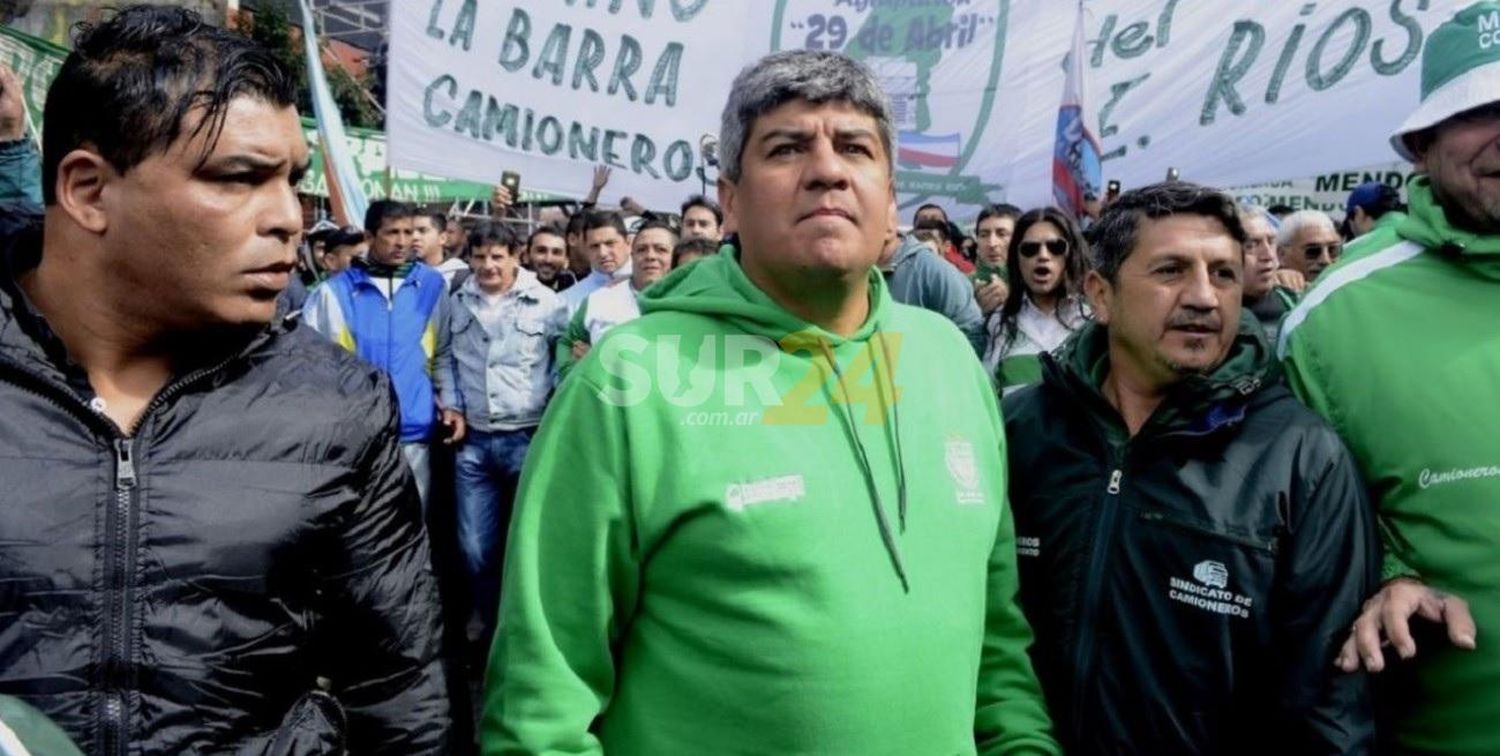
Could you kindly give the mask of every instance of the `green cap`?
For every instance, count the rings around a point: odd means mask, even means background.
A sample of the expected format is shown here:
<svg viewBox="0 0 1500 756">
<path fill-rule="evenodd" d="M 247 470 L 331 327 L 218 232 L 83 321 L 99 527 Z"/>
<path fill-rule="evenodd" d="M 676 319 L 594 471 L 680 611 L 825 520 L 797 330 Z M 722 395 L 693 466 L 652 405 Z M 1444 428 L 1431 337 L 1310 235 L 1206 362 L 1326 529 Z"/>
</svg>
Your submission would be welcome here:
<svg viewBox="0 0 1500 756">
<path fill-rule="evenodd" d="M 1436 28 L 1427 39 L 1423 52 L 1421 78 L 1421 103 L 1390 138 L 1393 148 L 1406 160 L 1416 159 L 1403 140 L 1407 135 L 1430 128 L 1453 116 L 1500 100 L 1500 2 L 1485 0 L 1457 12 L 1453 18 Z"/>
</svg>

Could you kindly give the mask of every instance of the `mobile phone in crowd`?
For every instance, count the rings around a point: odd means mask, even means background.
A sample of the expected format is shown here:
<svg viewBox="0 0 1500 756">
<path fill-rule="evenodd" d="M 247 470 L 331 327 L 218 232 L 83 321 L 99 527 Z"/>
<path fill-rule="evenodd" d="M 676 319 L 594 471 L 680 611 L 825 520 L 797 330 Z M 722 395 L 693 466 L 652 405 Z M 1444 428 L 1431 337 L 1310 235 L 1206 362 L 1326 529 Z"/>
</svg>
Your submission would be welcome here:
<svg viewBox="0 0 1500 756">
<path fill-rule="evenodd" d="M 519 202 L 520 198 L 520 194 L 519 190 L 520 184 L 520 174 L 514 171 L 505 171 L 502 175 L 500 184 L 507 188 L 511 194 L 511 202 Z"/>
</svg>

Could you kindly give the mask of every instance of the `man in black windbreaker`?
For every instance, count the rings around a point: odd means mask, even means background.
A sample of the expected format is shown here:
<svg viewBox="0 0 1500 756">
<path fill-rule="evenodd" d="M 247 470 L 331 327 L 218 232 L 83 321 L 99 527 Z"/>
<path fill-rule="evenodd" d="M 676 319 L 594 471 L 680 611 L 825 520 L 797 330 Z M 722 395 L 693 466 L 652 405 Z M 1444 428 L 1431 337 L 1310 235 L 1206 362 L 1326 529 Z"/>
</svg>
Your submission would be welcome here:
<svg viewBox="0 0 1500 756">
<path fill-rule="evenodd" d="M 293 273 L 302 216 L 294 188 L 309 159 L 295 103 L 295 78 L 274 55 L 239 35 L 206 25 L 189 10 L 136 6 L 81 31 L 47 96 L 44 127 L 42 223 L 6 240 L 0 252 L 0 694 L 21 698 L 54 720 L 89 754 L 449 753 L 450 705 L 439 660 L 439 607 L 415 489 L 399 452 L 393 394 L 386 378 L 287 316 L 277 297 Z"/>
<path fill-rule="evenodd" d="M 1353 461 L 1331 429 L 1282 387 L 1275 359 L 1259 328 L 1241 309 L 1244 233 L 1231 198 L 1196 185 L 1173 181 L 1126 193 L 1107 209 L 1094 228 L 1096 266 L 1084 283 L 1096 319 L 1052 355 L 1043 356 L 1044 382 L 1007 397 L 1004 403 L 1023 608 L 1035 631 L 1034 662 L 1061 738 L 1069 753 L 1354 753 L 1371 748 L 1373 724 L 1364 677 L 1339 673 L 1332 662 L 1363 599 L 1377 587 L 1377 548 L 1369 505 Z"/>
</svg>

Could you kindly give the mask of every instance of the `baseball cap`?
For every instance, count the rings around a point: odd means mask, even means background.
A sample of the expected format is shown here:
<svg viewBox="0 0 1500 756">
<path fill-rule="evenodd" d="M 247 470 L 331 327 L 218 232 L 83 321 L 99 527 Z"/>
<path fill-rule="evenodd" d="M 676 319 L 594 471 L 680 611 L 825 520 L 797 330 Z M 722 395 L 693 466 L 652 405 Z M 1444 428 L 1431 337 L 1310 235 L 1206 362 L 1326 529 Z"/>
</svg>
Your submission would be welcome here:
<svg viewBox="0 0 1500 756">
<path fill-rule="evenodd" d="M 1350 193 L 1346 203 L 1346 215 L 1351 216 L 1355 208 L 1362 208 L 1367 211 L 1385 201 L 1394 201 L 1399 202 L 1399 193 L 1393 188 L 1383 183 L 1374 181 L 1361 184 Z"/>
<path fill-rule="evenodd" d="M 1457 12 L 1453 18 L 1437 27 L 1428 38 L 1423 52 L 1421 76 L 1421 101 L 1418 107 L 1390 137 L 1390 143 L 1398 154 L 1411 162 L 1416 159 L 1403 140 L 1407 135 L 1430 128 L 1453 116 L 1500 100 L 1500 1 L 1484 0 Z"/>
</svg>

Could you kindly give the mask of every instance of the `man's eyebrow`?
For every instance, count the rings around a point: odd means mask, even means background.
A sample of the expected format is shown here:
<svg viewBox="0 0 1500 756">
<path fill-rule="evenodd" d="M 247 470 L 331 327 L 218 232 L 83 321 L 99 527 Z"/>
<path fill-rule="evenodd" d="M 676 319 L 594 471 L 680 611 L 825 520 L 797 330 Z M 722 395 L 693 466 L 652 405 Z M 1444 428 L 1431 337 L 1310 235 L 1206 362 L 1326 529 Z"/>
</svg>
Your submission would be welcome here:
<svg viewBox="0 0 1500 756">
<path fill-rule="evenodd" d="M 245 153 L 216 158 L 212 158 L 205 163 L 205 167 L 209 167 L 219 170 L 233 169 L 262 171 L 278 169 L 288 161 L 261 157 L 251 154 Z"/>
<path fill-rule="evenodd" d="M 761 136 L 759 141 L 764 142 L 778 138 L 786 138 L 798 141 L 804 141 L 811 138 L 811 131 L 806 129 L 791 127 L 780 128 L 772 129 Z"/>
<path fill-rule="evenodd" d="M 865 138 L 874 139 L 878 138 L 875 132 L 869 129 L 860 127 L 853 127 L 849 128 L 843 128 L 835 130 L 835 136 L 842 139 L 848 139 Z"/>
</svg>

